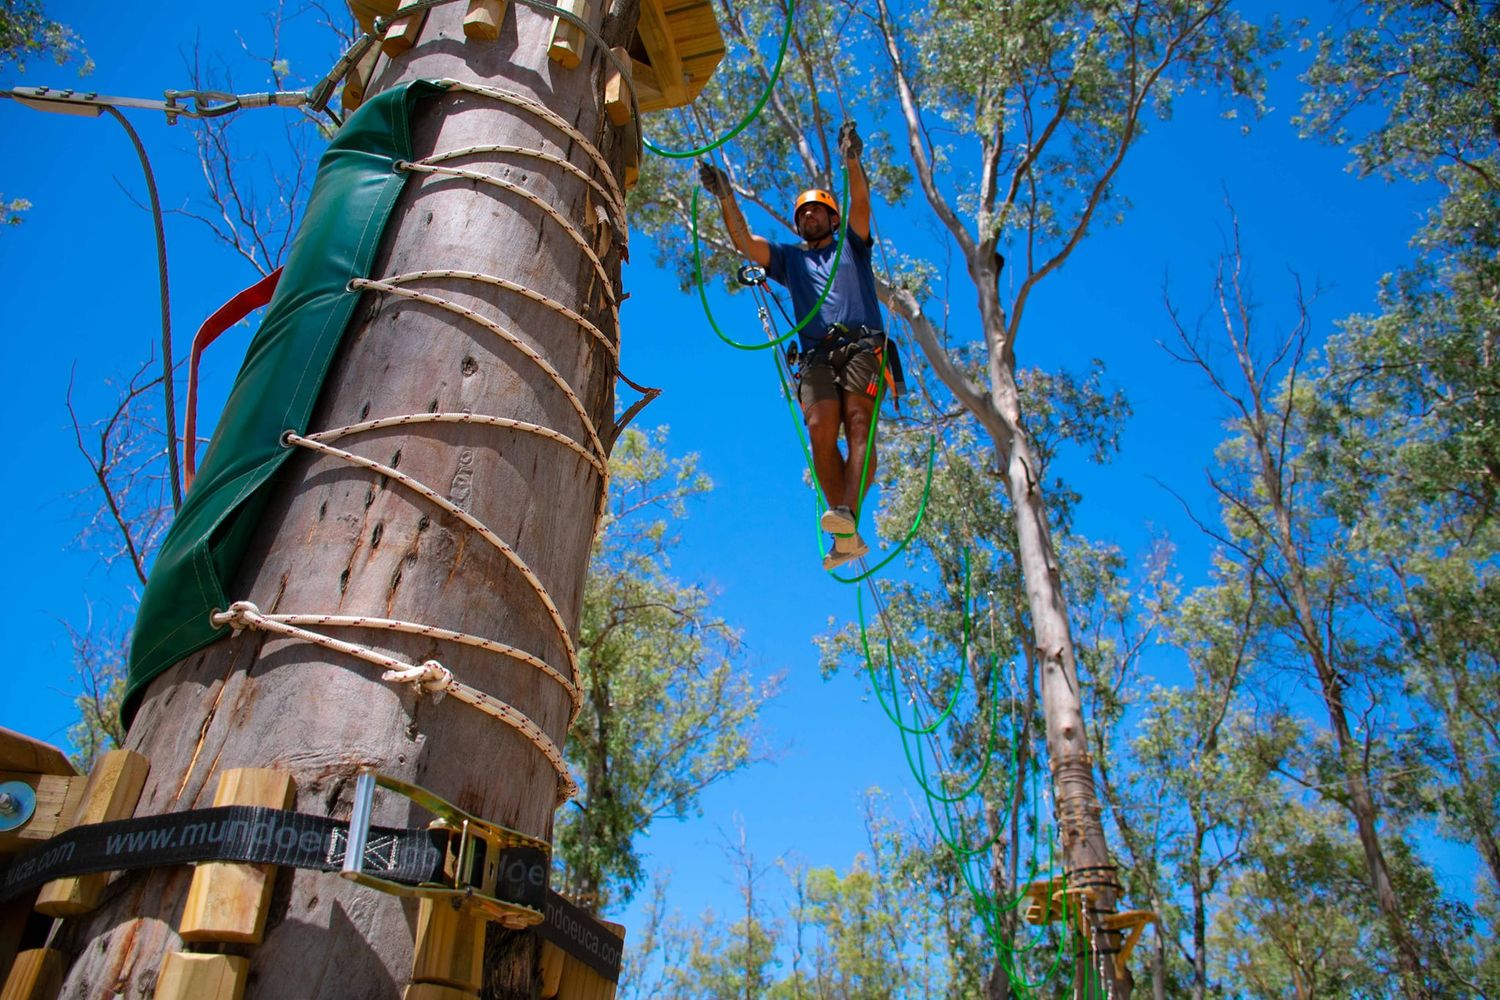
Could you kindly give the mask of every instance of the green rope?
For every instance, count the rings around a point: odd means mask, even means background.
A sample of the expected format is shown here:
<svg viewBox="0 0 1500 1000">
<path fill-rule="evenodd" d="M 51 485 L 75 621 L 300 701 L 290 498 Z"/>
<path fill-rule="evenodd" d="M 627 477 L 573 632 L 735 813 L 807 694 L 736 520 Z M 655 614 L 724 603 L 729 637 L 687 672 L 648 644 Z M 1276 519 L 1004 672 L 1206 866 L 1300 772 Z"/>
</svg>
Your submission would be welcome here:
<svg viewBox="0 0 1500 1000">
<path fill-rule="evenodd" d="M 1020 887 L 1031 882 L 1040 871 L 1038 854 L 1042 837 L 1042 803 L 1037 791 L 1040 768 L 1034 759 L 1030 768 L 1032 832 L 1028 872 L 1014 897 L 1002 900 L 990 882 L 986 861 L 1003 832 L 998 828 L 976 841 L 969 828 L 983 819 L 971 819 L 968 805 L 991 776 L 1000 726 L 998 653 L 991 665 L 990 720 L 980 765 L 968 775 L 943 772 L 931 775 L 921 739 L 932 738 L 955 714 L 964 686 L 961 671 L 937 718 L 924 725 L 914 692 L 910 722 L 903 713 L 897 679 L 895 642 L 887 626 L 885 641 L 885 690 L 870 645 L 862 591 L 856 590 L 861 647 L 871 685 L 887 718 L 896 726 L 908 767 L 922 791 L 935 832 L 958 861 L 959 873 L 1000 965 L 1016 996 L 1032 996 L 1054 977 L 1070 953 L 1067 911 L 1070 899 L 1064 894 L 1062 932 L 1051 927 L 1024 946 L 1008 939 L 1005 921 L 1015 921 L 1019 905 L 1028 896 Z M 799 332 L 819 314 L 836 278 L 846 240 L 850 192 L 847 167 L 844 172 L 839 233 L 832 271 L 812 309 L 784 334 L 775 335 L 767 310 L 762 310 L 768 340 L 761 343 L 741 343 L 728 336 L 716 322 L 707 299 L 699 221 L 699 194 L 695 185 L 691 200 L 695 282 L 704 313 L 715 335 L 730 347 L 747 351 L 773 349 Z M 711 153 L 743 131 L 762 111 L 780 77 L 794 17 L 794 0 L 788 0 L 786 24 L 770 81 L 752 110 L 723 136 L 692 150 L 670 151 L 646 141 L 645 147 L 667 158 L 685 159 Z M 925 481 L 916 516 L 898 546 L 876 565 L 851 578 L 830 573 L 838 582 L 855 585 L 869 580 L 907 549 L 921 528 L 931 497 L 938 438 L 934 433 L 929 443 Z M 816 483 L 816 469 L 788 369 L 779 352 L 773 351 L 774 367 L 808 468 Z M 861 510 L 871 483 L 869 474 L 884 393 L 888 353 L 883 353 L 874 413 L 866 443 L 858 494 Z M 1012 733 L 1003 816 L 1015 810 L 1023 779 L 1020 773 L 1020 733 Z M 972 605 L 968 552 L 964 552 L 963 625 L 960 653 L 968 661 Z M 1053 949 L 1052 961 L 1033 983 L 1021 966 L 1023 958 L 1045 947 Z M 1087 961 L 1083 985 L 1086 996 L 1096 987 L 1097 970 Z M 1056 862 L 1056 831 L 1051 827 L 1047 839 L 1049 873 Z M 827 507 L 820 490 L 814 490 L 818 515 Z M 818 550 L 824 555 L 822 531 L 817 532 Z M 1066 890 L 1066 875 L 1057 882 Z M 878 606 L 880 597 L 869 583 Z"/>
<path fill-rule="evenodd" d="M 786 333 L 763 343 L 739 343 L 725 334 L 715 320 L 707 299 L 703 271 L 699 222 L 699 192 L 697 186 L 693 188 L 691 204 L 694 251 L 694 278 L 704 312 L 713 331 L 725 343 L 739 350 L 756 351 L 776 347 L 801 330 L 818 315 L 824 302 L 830 293 L 840 265 L 846 237 L 849 188 L 846 168 L 841 203 L 839 236 L 831 270 L 822 292 L 807 314 Z"/>
</svg>

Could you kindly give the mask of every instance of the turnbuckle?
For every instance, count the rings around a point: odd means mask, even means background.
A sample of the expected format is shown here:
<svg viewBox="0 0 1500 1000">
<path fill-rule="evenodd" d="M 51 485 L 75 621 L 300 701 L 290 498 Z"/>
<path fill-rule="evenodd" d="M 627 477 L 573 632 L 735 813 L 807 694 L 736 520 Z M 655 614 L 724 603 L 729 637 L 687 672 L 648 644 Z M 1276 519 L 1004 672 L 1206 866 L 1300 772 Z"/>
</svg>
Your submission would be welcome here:
<svg viewBox="0 0 1500 1000">
<path fill-rule="evenodd" d="M 540 923 L 544 918 L 540 903 L 546 891 L 550 851 L 549 843 L 475 817 L 427 790 L 366 768 L 358 773 L 341 876 L 381 892 L 440 901 L 511 929 L 520 929 Z M 364 864 L 372 820 L 374 791 L 377 785 L 407 798 L 436 817 L 427 828 L 446 834 L 443 869 L 447 882 L 409 885 L 366 873 Z M 500 897 L 502 883 L 516 895 L 535 896 L 538 906 Z"/>
</svg>

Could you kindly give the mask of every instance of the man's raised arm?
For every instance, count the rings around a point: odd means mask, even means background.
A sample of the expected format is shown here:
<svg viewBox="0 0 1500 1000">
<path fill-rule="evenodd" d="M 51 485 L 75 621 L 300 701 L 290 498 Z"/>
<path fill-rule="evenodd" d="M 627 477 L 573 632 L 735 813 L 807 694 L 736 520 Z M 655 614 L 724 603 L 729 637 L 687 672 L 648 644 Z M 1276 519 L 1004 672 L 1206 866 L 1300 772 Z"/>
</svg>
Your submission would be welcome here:
<svg viewBox="0 0 1500 1000">
<path fill-rule="evenodd" d="M 867 242 L 870 238 L 872 213 L 868 180 L 860 160 L 863 144 L 854 121 L 850 119 L 842 125 L 839 132 L 838 145 L 847 172 L 849 188 L 849 216 L 847 222 L 848 228 Z"/>
<path fill-rule="evenodd" d="M 771 245 L 767 240 L 750 232 L 748 225 L 741 211 L 727 175 L 711 162 L 704 162 L 700 167 L 700 179 L 705 189 L 719 201 L 726 229 L 736 249 L 745 257 L 761 267 L 768 267 L 771 259 Z"/>
</svg>

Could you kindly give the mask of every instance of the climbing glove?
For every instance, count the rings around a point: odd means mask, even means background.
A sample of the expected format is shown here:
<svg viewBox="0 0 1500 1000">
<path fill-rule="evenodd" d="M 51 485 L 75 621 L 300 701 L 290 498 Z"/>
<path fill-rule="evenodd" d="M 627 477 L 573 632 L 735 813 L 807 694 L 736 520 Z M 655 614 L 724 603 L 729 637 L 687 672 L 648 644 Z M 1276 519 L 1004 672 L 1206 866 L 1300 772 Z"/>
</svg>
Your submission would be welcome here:
<svg viewBox="0 0 1500 1000">
<path fill-rule="evenodd" d="M 838 146 L 841 153 L 845 158 L 857 158 L 862 155 L 863 147 L 863 142 L 857 131 L 857 126 L 854 120 L 848 120 L 841 126 L 838 136 Z"/>
<path fill-rule="evenodd" d="M 731 196 L 732 192 L 728 176 L 713 163 L 705 161 L 700 166 L 700 180 L 704 188 L 712 195 L 721 201 Z"/>
</svg>

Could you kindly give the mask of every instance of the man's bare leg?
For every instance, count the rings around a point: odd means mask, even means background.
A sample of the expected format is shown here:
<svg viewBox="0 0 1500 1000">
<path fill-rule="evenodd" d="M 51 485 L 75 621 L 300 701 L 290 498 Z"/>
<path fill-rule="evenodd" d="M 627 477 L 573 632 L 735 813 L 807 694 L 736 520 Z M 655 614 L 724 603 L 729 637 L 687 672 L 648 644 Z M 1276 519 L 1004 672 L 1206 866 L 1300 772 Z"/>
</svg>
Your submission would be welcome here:
<svg viewBox="0 0 1500 1000">
<path fill-rule="evenodd" d="M 874 399 L 860 392 L 843 391 L 841 395 L 843 424 L 848 445 L 848 453 L 841 476 L 842 484 L 840 503 L 858 514 L 863 493 L 873 484 L 877 468 L 877 449 L 872 446 L 868 448 L 868 465 L 866 453 L 870 438 L 874 412 Z"/>
<path fill-rule="evenodd" d="M 847 462 L 838 447 L 841 422 L 841 402 L 835 398 L 814 402 L 804 410 L 815 474 L 828 506 L 839 506 L 846 491 L 844 477 Z"/>
</svg>

